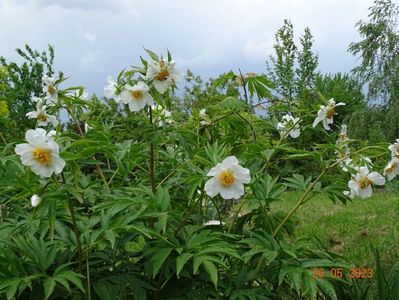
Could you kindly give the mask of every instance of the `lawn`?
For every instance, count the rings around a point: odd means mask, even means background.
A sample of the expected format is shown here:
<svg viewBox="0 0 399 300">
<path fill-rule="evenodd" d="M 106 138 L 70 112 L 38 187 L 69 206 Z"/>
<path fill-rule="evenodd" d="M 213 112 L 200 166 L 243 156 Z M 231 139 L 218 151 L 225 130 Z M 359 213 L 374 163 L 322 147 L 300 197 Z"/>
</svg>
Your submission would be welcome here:
<svg viewBox="0 0 399 300">
<path fill-rule="evenodd" d="M 399 199 L 398 192 L 382 192 L 375 192 L 371 198 L 365 199 L 357 198 L 345 205 L 341 203 L 334 203 L 326 197 L 320 197 L 312 199 L 297 211 L 295 215 L 298 225 L 295 230 L 294 234 L 296 238 L 307 237 L 317 237 L 329 250 L 343 255 L 359 267 L 370 266 L 374 263 L 374 257 L 371 245 L 378 248 L 381 258 L 383 268 L 389 270 L 391 266 L 399 260 Z M 285 201 L 273 203 L 272 209 L 281 209 L 288 212 L 295 204 L 298 198 L 296 194 L 287 192 Z"/>
</svg>

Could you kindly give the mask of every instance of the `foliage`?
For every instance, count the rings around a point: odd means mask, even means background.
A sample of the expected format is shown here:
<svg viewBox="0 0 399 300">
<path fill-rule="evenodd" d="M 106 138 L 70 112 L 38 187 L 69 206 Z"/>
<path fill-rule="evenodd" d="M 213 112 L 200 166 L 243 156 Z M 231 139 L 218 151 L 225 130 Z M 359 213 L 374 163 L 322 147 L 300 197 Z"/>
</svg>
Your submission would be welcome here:
<svg viewBox="0 0 399 300">
<path fill-rule="evenodd" d="M 313 145 L 314 151 L 296 147 L 288 136 L 278 136 L 275 121 L 281 112 L 267 119 L 254 114 L 249 97 L 264 98 L 272 86 L 265 76 L 234 75 L 231 71 L 203 86 L 199 78 L 194 79 L 194 87 L 186 91 L 186 101 L 194 100 L 189 114 L 177 113 L 172 123 L 160 126 L 155 120 L 155 107 L 149 106 L 135 113 L 111 101 L 103 102 L 94 97 L 89 100 L 82 99 L 83 87 L 73 87 L 61 90 L 58 85 L 58 101 L 51 109 L 67 111 L 69 118 L 66 128 L 58 125 L 55 137 L 66 165 L 62 172 L 49 178 L 37 177 L 14 152 L 15 144 L 21 142 L 18 136 L 1 146 L 0 167 L 0 293 L 4 298 L 58 299 L 133 299 L 279 299 L 288 297 L 310 299 L 334 299 L 341 288 L 355 286 L 346 278 L 341 279 L 314 277 L 314 269 L 335 266 L 347 271 L 353 265 L 340 256 L 325 250 L 306 239 L 292 240 L 295 225 L 291 218 L 297 210 L 318 195 L 327 195 L 331 200 L 345 202 L 350 199 L 341 192 L 346 188 L 346 181 L 338 180 L 333 184 L 320 183 L 324 175 L 350 179 L 350 175 L 339 171 L 335 152 L 335 136 L 330 136 L 319 126 L 312 128 L 313 112 L 297 110 L 297 115 L 302 118 L 301 132 L 327 136 L 325 143 Z M 113 89 L 114 98 L 142 95 L 125 91 L 139 83 L 148 84 L 149 93 L 157 104 L 175 111 L 180 109 L 171 86 L 166 92 L 159 92 L 154 82 L 169 75 L 162 67 L 173 62 L 169 52 L 165 60 L 147 49 L 150 60 L 141 59 L 142 66 L 123 71 L 109 87 Z M 245 195 L 238 200 L 225 200 L 221 196 L 209 197 L 205 190 L 209 170 L 228 156 L 238 156 L 241 165 L 250 170 L 251 180 L 244 188 Z M 288 214 L 272 208 L 271 203 L 280 201 L 287 189 L 298 193 L 298 203 Z M 305 160 L 314 162 L 313 174 L 302 174 L 297 169 L 283 174 L 276 166 L 287 160 L 297 165 Z M 357 150 L 363 154 L 387 155 L 384 146 Z M 151 79 L 146 75 L 150 66 L 160 65 L 162 72 Z M 31 207 L 27 201 L 34 193 L 42 197 L 42 204 Z M 207 104 L 206 123 L 197 110 Z M 92 128 L 83 130 L 85 121 Z"/>
<path fill-rule="evenodd" d="M 367 84 L 369 100 L 372 104 L 385 105 L 384 113 L 393 130 L 387 134 L 388 140 L 394 140 L 399 129 L 399 92 L 398 88 L 399 78 L 399 36 L 397 20 L 399 13 L 399 6 L 390 0 L 374 0 L 374 6 L 370 7 L 369 20 L 366 22 L 361 20 L 357 24 L 358 30 L 362 40 L 358 42 L 351 43 L 348 50 L 353 54 L 359 56 L 361 64 L 352 70 L 363 83 Z"/>
<path fill-rule="evenodd" d="M 7 62 L 5 58 L 0 56 L 0 67 L 2 71 L 0 73 L 0 101 L 6 101 L 8 107 L 10 127 L 15 128 L 15 133 L 20 135 L 28 128 L 32 127 L 34 123 L 26 118 L 26 113 L 33 110 L 35 106 L 32 100 L 32 95 L 39 97 L 42 95 L 42 79 L 43 75 L 52 76 L 54 73 L 53 67 L 54 61 L 54 49 L 50 44 L 47 51 L 39 52 L 30 48 L 27 44 L 24 50 L 16 49 L 17 54 L 25 61 L 21 64 L 14 62 Z M 62 78 L 62 73 L 58 73 L 59 77 Z"/>
<path fill-rule="evenodd" d="M 284 20 L 284 24 L 277 32 L 275 36 L 277 42 L 274 46 L 275 52 L 275 56 L 270 56 L 271 64 L 268 64 L 268 74 L 272 80 L 276 87 L 277 92 L 290 107 L 294 104 L 296 100 L 306 100 L 312 104 L 311 92 L 314 87 L 314 83 L 318 61 L 318 56 L 312 52 L 313 41 L 313 37 L 309 28 L 304 29 L 304 35 L 300 37 L 301 48 L 299 51 L 294 41 L 293 26 L 289 20 Z"/>
</svg>

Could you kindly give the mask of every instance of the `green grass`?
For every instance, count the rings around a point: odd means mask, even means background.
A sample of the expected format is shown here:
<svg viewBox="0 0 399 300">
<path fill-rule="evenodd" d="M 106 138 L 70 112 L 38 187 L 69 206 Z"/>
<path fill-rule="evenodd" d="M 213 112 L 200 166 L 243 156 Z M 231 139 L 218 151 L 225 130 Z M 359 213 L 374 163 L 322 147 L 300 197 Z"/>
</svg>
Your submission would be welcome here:
<svg viewBox="0 0 399 300">
<path fill-rule="evenodd" d="M 389 269 L 393 264 L 399 260 L 399 193 L 397 192 L 375 192 L 371 198 L 365 199 L 357 198 L 345 205 L 341 203 L 334 203 L 326 197 L 320 197 L 312 199 L 300 208 L 294 215 L 298 224 L 294 232 L 294 236 L 298 238 L 307 237 L 316 237 L 331 251 L 342 255 L 354 263 L 357 267 L 370 266 L 374 265 L 374 257 L 371 245 L 379 249 L 383 268 Z M 294 193 L 287 193 L 285 201 L 273 203 L 271 209 L 280 209 L 288 212 L 295 204 L 298 199 L 298 195 Z"/>
</svg>

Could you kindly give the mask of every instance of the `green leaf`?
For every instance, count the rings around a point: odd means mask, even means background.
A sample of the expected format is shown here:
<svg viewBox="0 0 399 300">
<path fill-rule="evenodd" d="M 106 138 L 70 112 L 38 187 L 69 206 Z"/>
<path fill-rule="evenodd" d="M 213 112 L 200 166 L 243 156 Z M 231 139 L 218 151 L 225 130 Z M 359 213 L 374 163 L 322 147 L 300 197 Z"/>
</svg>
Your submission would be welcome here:
<svg viewBox="0 0 399 300">
<path fill-rule="evenodd" d="M 156 201 L 159 206 L 160 206 L 161 210 L 161 211 L 165 211 L 169 209 L 170 205 L 170 196 L 168 190 L 163 188 L 159 188 L 156 193 L 155 196 Z"/>
<path fill-rule="evenodd" d="M 85 291 L 82 284 L 81 279 L 83 276 L 73 271 L 69 270 L 67 271 L 63 271 L 57 274 L 57 277 L 65 279 L 71 282 L 76 286 L 83 292 L 85 292 Z"/>
<path fill-rule="evenodd" d="M 154 52 L 148 49 L 144 48 L 144 49 L 151 58 L 152 59 L 155 61 L 159 61 L 160 60 L 157 54 Z"/>
<path fill-rule="evenodd" d="M 336 292 L 335 291 L 334 287 L 330 281 L 323 279 L 319 279 L 317 282 L 319 287 L 323 293 L 325 295 L 329 297 L 328 299 L 337 300 Z"/>
<path fill-rule="evenodd" d="M 44 286 L 45 300 L 46 300 L 50 297 L 53 292 L 56 285 L 56 281 L 53 278 L 49 277 L 44 280 L 43 288 Z"/>
<path fill-rule="evenodd" d="M 182 253 L 176 260 L 176 275 L 178 276 L 186 263 L 187 263 L 188 260 L 194 256 L 194 254 L 188 253 Z"/>
<path fill-rule="evenodd" d="M 153 277 L 154 279 L 156 275 L 163 264 L 164 262 L 170 254 L 173 249 L 171 248 L 164 248 L 156 251 L 156 252 L 151 259 L 151 260 L 153 267 Z"/>
<path fill-rule="evenodd" d="M 202 262 L 202 264 L 204 267 L 206 271 L 209 275 L 213 284 L 214 284 L 215 289 L 217 289 L 218 276 L 218 272 L 217 268 L 213 262 L 205 260 L 205 261 Z"/>
</svg>

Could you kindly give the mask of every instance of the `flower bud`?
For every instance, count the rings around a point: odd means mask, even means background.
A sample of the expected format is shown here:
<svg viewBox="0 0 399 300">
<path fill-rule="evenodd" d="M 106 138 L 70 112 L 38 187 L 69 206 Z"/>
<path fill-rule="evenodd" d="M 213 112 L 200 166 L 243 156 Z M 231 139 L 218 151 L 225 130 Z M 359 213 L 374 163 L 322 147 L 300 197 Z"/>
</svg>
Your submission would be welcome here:
<svg viewBox="0 0 399 300">
<path fill-rule="evenodd" d="M 38 195 L 34 194 L 31 198 L 31 203 L 32 207 L 36 207 L 39 206 L 42 200 Z"/>
</svg>

